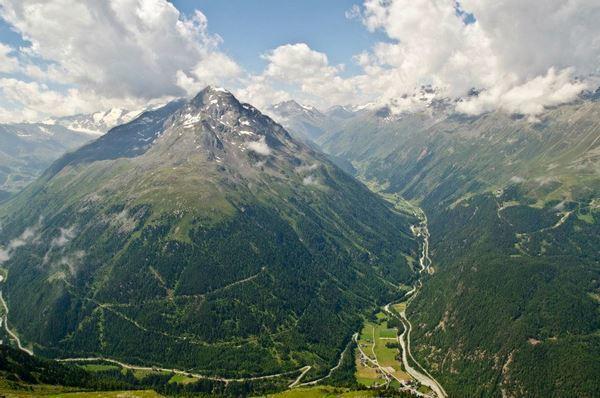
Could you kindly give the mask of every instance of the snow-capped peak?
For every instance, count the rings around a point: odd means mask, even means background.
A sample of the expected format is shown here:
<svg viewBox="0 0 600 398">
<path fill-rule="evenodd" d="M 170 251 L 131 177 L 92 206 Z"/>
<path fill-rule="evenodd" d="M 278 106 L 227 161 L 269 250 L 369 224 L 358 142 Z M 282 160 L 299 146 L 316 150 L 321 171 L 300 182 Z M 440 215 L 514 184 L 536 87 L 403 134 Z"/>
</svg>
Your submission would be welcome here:
<svg viewBox="0 0 600 398">
<path fill-rule="evenodd" d="M 303 114 L 315 116 L 321 116 L 321 112 L 313 106 L 301 104 L 294 100 L 289 100 L 277 104 L 271 107 L 272 111 L 280 116 L 284 117 L 288 117 L 294 115 Z"/>
<path fill-rule="evenodd" d="M 94 135 L 100 135 L 105 133 L 112 128 L 118 125 L 126 123 L 132 120 L 144 110 L 139 110 L 131 111 L 120 108 L 113 108 L 106 111 L 101 111 L 91 114 L 82 114 L 58 118 L 53 120 L 54 124 L 58 124 L 71 130 Z"/>
</svg>

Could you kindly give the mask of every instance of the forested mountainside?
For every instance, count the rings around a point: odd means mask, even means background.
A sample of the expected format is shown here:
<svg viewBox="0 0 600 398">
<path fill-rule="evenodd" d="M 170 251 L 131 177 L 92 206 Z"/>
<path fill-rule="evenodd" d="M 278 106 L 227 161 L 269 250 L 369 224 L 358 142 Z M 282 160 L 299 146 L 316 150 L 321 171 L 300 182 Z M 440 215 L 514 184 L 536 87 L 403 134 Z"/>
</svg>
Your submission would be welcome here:
<svg viewBox="0 0 600 398">
<path fill-rule="evenodd" d="M 326 152 L 352 163 L 360 177 L 384 192 L 398 193 L 421 206 L 429 218 L 434 273 L 427 280 L 422 291 L 407 310 L 415 326 L 414 342 L 418 358 L 438 378 L 451 396 L 513 397 L 530 396 L 596 396 L 600 390 L 600 332 L 600 104 L 596 94 L 549 110 L 536 120 L 497 111 L 473 118 L 433 109 L 422 112 L 395 116 L 383 111 L 357 113 L 340 127 L 321 136 L 317 141 Z"/>
<path fill-rule="evenodd" d="M 228 382 L 190 377 L 184 373 L 176 373 L 171 370 L 161 370 L 150 368 L 145 370 L 126 368 L 102 361 L 61 362 L 30 355 L 22 351 L 4 345 L 0 347 L 0 395 L 12 398 L 62 397 L 85 398 L 156 398 L 168 396 L 201 397 L 228 396 L 244 396 L 280 390 L 285 387 L 286 380 L 265 380 L 237 382 Z"/>
<path fill-rule="evenodd" d="M 99 373 L 92 374 L 77 366 L 73 366 L 46 359 L 33 357 L 24 352 L 5 345 L 0 345 L 0 394 L 7 390 L 15 392 L 21 391 L 35 393 L 35 386 L 60 386 L 60 390 L 54 392 L 71 391 L 102 390 L 127 389 L 133 388 L 135 383 L 132 375 Z"/>
<path fill-rule="evenodd" d="M 129 363 L 172 367 L 226 377 L 238 377 L 276 374 L 311 367 L 306 379 L 320 377 L 333 367 L 367 312 L 399 294 L 398 284 L 410 284 L 414 277 L 410 267 L 419 250 L 409 227 L 417 221 L 412 216 L 402 214 L 309 147 L 292 139 L 280 125 L 222 89 L 206 88 L 190 101 L 179 101 L 146 113 L 55 162 L 42 177 L 0 208 L 2 265 L 6 278 L 0 287 L 10 309 L 9 324 L 34 353 L 52 357 L 92 357 L 100 355 Z"/>
</svg>

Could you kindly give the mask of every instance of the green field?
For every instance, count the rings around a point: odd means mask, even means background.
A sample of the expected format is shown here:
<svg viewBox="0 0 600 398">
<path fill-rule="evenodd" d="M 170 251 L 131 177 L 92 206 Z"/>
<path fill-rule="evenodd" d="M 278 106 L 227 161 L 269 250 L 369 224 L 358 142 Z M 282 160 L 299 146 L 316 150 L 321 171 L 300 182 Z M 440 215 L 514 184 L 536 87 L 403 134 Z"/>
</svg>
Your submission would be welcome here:
<svg viewBox="0 0 600 398">
<path fill-rule="evenodd" d="M 365 323 L 359 337 L 358 343 L 363 352 L 371 359 L 377 361 L 379 365 L 383 368 L 393 369 L 393 375 L 402 380 L 409 380 L 410 376 L 403 371 L 402 364 L 397 358 L 400 352 L 397 348 L 386 346 L 389 344 L 396 344 L 397 329 L 388 327 L 388 317 L 384 312 L 380 312 L 375 315 L 376 321 L 370 321 Z M 356 366 L 357 370 L 355 376 L 359 384 L 369 387 L 383 383 L 384 379 L 378 371 L 378 366 L 367 360 L 361 360 L 361 355 L 360 350 L 356 350 Z"/>
<path fill-rule="evenodd" d="M 169 381 L 169 383 L 173 383 L 186 384 L 192 383 L 198 381 L 198 379 L 196 378 L 180 374 L 175 374 Z"/>
<path fill-rule="evenodd" d="M 146 370 L 134 369 L 133 372 L 134 376 L 139 380 L 143 379 L 145 377 L 150 375 L 161 374 L 167 374 L 170 372 L 158 371 L 150 370 Z M 123 369 L 123 373 L 127 371 L 127 369 Z"/>
<path fill-rule="evenodd" d="M 83 365 L 80 365 L 82 368 L 88 371 L 94 372 L 98 372 L 114 370 L 119 370 L 120 368 L 121 367 L 115 365 L 99 364 L 87 364 Z"/>
<path fill-rule="evenodd" d="M 142 391 L 124 391 L 102 392 L 86 392 L 68 393 L 55 395 L 51 395 L 48 397 L 59 398 L 158 398 L 163 396 L 151 390 L 146 390 Z"/>
<path fill-rule="evenodd" d="M 403 303 L 394 304 L 392 307 L 399 313 L 400 313 L 406 310 L 406 302 L 401 302 Z"/>
<path fill-rule="evenodd" d="M 378 330 L 379 334 L 379 338 L 383 338 L 394 339 L 395 341 L 397 334 L 397 329 L 395 328 L 381 328 Z"/>
<path fill-rule="evenodd" d="M 159 398 L 163 396 L 151 390 L 127 391 L 84 392 L 61 392 L 62 388 L 53 386 L 32 386 L 31 390 L 21 391 L 0 388 L 0 396 L 6 398 L 32 398 L 36 397 L 61 398 Z"/>
<path fill-rule="evenodd" d="M 267 396 L 270 398 L 330 398 L 336 397 L 351 398 L 376 397 L 376 391 L 352 391 L 347 389 L 324 386 L 318 386 L 320 387 L 303 388 L 299 388 Z"/>
</svg>

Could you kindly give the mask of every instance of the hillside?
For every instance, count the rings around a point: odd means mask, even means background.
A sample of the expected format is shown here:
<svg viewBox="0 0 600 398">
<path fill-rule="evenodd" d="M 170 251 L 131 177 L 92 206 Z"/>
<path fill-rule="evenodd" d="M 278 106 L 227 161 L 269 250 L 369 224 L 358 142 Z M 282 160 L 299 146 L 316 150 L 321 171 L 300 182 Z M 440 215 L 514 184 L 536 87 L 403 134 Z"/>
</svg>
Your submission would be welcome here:
<svg viewBox="0 0 600 398">
<path fill-rule="evenodd" d="M 140 113 L 136 111 L 132 112 L 119 109 L 111 109 L 107 111 L 90 114 L 84 114 L 47 120 L 41 123 L 30 123 L 0 124 L 0 202 L 17 192 L 39 177 L 48 166 L 68 151 L 75 149 L 103 134 L 113 127 L 127 122 Z"/>
<path fill-rule="evenodd" d="M 0 128 L 0 201 L 11 193 L 18 191 L 34 180 L 55 160 L 66 152 L 92 140 L 93 136 L 69 130 L 61 126 L 53 126 L 42 124 L 2 124 Z"/>
<path fill-rule="evenodd" d="M 53 357 L 86 357 L 102 355 L 129 363 L 173 367 L 221 377 L 244 377 L 292 372 L 309 365 L 308 379 L 326 374 L 361 323 L 364 314 L 399 293 L 398 283 L 410 283 L 414 277 L 408 259 L 416 256 L 417 246 L 409 227 L 416 220 L 397 211 L 315 151 L 291 138 L 281 126 L 222 89 L 206 88 L 190 101 L 178 101 L 144 114 L 55 162 L 38 180 L 0 208 L 2 265 L 7 277 L 1 288 L 10 309 L 9 324 L 35 353 Z"/>
<path fill-rule="evenodd" d="M 600 229 L 600 103 L 595 96 L 586 96 L 572 103 L 550 109 L 536 120 L 499 112 L 469 117 L 429 108 L 423 111 L 398 115 L 378 112 L 360 112 L 317 140 L 327 152 L 352 163 L 358 175 L 375 189 L 398 194 L 422 207 L 429 219 L 434 274 L 428 278 L 422 291 L 407 311 L 417 328 L 414 335 L 417 357 L 441 382 L 451 396 L 517 397 L 522 396 L 594 396 L 599 390 L 600 369 L 597 365 L 600 323 Z"/>
</svg>

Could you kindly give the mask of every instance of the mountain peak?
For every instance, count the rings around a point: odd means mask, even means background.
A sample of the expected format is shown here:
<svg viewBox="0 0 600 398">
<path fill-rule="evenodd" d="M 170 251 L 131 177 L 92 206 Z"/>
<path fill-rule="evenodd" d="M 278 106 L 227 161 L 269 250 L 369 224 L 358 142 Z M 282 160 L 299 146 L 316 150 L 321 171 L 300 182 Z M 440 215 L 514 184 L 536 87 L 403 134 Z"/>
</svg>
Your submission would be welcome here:
<svg viewBox="0 0 600 398">
<path fill-rule="evenodd" d="M 224 108 L 229 107 L 241 108 L 241 104 L 232 93 L 223 88 L 208 86 L 200 91 L 190 102 L 190 104 L 198 108 L 205 109 L 214 108 L 218 109 L 222 107 Z"/>
<path fill-rule="evenodd" d="M 319 110 L 312 106 L 303 105 L 292 99 L 287 101 L 281 102 L 277 104 L 272 107 L 273 111 L 282 116 L 290 115 L 295 114 L 301 113 L 312 114 L 316 114 L 320 115 L 321 113 Z"/>
<path fill-rule="evenodd" d="M 213 166 L 226 165 L 230 169 L 246 175 L 255 163 L 263 161 L 271 165 L 279 162 L 282 168 L 286 168 L 285 163 L 289 161 L 296 162 L 298 146 L 281 126 L 249 104 L 242 104 L 228 91 L 208 86 L 191 99 L 176 101 L 156 110 L 145 112 L 129 123 L 115 128 L 95 142 L 68 156 L 53 166 L 54 172 L 72 162 L 76 163 L 119 158 L 144 158 L 138 160 L 147 164 L 161 165 L 202 164 L 207 168 L 206 161 Z"/>
<path fill-rule="evenodd" d="M 189 129 L 201 123 L 203 129 L 213 131 L 220 136 L 229 135 L 248 138 L 252 136 L 256 137 L 268 135 L 276 125 L 273 121 L 265 116 L 255 108 L 248 104 L 243 104 L 230 92 L 222 88 L 207 86 L 173 115 L 173 125 Z"/>
</svg>

